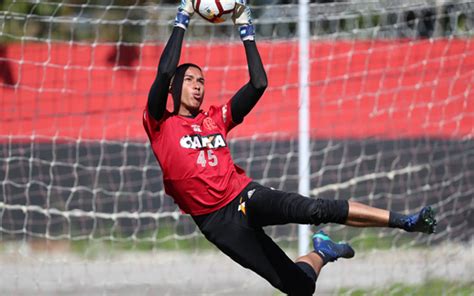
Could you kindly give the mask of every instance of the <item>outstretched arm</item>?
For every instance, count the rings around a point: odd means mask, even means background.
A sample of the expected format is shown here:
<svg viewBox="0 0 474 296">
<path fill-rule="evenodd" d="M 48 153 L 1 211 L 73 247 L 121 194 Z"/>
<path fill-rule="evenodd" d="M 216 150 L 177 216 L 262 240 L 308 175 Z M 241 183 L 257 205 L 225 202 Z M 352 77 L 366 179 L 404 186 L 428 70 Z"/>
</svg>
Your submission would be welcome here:
<svg viewBox="0 0 474 296">
<path fill-rule="evenodd" d="M 231 102 L 232 120 L 236 123 L 242 122 L 244 118 L 253 108 L 263 94 L 267 86 L 267 78 L 255 41 L 248 40 L 243 42 L 244 44 L 247 60 L 250 78 L 249 82 L 242 87 L 232 98 Z"/>
<path fill-rule="evenodd" d="M 180 56 L 181 48 L 185 30 L 179 27 L 174 27 L 171 35 L 160 58 L 157 74 L 148 94 L 148 101 L 147 105 L 149 114 L 156 120 L 160 120 L 163 116 L 166 109 L 166 105 L 170 83 L 178 64 Z"/>
<path fill-rule="evenodd" d="M 250 79 L 248 83 L 243 86 L 231 99 L 231 113 L 233 122 L 238 123 L 242 122 L 244 118 L 256 104 L 264 92 L 268 84 L 266 75 L 256 44 L 254 40 L 255 34 L 254 28 L 251 22 L 250 9 L 243 3 L 237 2 L 233 18 L 235 24 L 239 26 L 239 33 L 244 45 L 247 60 Z"/>
<path fill-rule="evenodd" d="M 149 114 L 156 120 L 160 120 L 163 116 L 166 109 L 166 105 L 170 84 L 177 67 L 180 57 L 183 40 L 185 31 L 189 23 L 190 18 L 193 13 L 192 3 L 191 0 L 183 0 L 178 10 L 173 30 L 161 56 L 158 67 L 157 74 L 149 92 L 147 105 Z"/>
</svg>

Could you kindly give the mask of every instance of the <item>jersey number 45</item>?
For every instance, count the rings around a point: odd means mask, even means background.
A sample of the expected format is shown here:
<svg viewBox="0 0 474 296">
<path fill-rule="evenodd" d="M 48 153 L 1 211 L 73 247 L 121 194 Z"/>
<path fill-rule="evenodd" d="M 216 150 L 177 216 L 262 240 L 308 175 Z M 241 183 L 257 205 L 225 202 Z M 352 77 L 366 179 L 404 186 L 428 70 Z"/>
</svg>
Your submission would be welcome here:
<svg viewBox="0 0 474 296">
<path fill-rule="evenodd" d="M 197 164 L 203 166 L 201 167 L 206 167 L 207 163 L 210 166 L 214 167 L 214 166 L 218 165 L 218 161 L 217 157 L 212 150 L 201 150 L 199 153 L 197 160 Z M 206 155 L 207 153 L 207 157 L 206 159 Z"/>
</svg>

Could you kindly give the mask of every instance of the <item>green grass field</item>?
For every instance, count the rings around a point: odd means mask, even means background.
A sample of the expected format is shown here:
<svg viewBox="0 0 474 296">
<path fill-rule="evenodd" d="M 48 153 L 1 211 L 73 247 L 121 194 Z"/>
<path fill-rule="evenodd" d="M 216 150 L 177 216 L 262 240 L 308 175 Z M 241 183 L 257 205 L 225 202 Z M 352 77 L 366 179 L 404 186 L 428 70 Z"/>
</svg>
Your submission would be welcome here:
<svg viewBox="0 0 474 296">
<path fill-rule="evenodd" d="M 157 231 L 153 232 L 143 233 L 134 237 L 123 237 L 119 235 L 115 235 L 111 240 L 111 236 L 106 236 L 100 239 L 82 239 L 69 241 L 72 251 L 77 254 L 93 258 L 102 251 L 113 252 L 133 251 L 144 252 L 155 250 L 176 250 L 188 252 L 217 250 L 198 230 L 190 235 L 180 235 L 176 233 L 176 227 L 172 224 L 163 224 Z M 359 252 L 365 252 L 373 250 L 389 250 L 393 248 L 424 248 L 424 245 L 412 245 L 411 234 L 404 233 L 403 235 L 390 233 L 384 233 L 376 229 L 349 229 L 329 234 L 334 241 L 348 240 L 353 248 Z M 297 252 L 298 244 L 293 240 L 288 240 L 283 237 L 277 240 L 278 245 L 287 252 L 293 253 Z M 313 249 L 311 244 L 308 249 Z"/>
<path fill-rule="evenodd" d="M 443 295 L 470 296 L 474 295 L 474 282 L 464 283 L 450 282 L 440 279 L 431 279 L 419 285 L 410 285 L 398 283 L 385 288 L 378 288 L 373 290 L 365 289 L 342 289 L 338 291 L 337 296 L 363 296 L 367 295 L 378 296 L 383 296 L 387 295 L 396 296 L 404 296 L 408 295 L 419 296 L 434 296 Z"/>
<path fill-rule="evenodd" d="M 385 288 L 367 289 L 350 289 L 346 288 L 342 289 L 333 294 L 339 296 L 410 296 L 470 296 L 474 295 L 474 282 L 466 283 L 449 282 L 441 279 L 431 279 L 419 285 L 409 285 L 398 283 Z M 274 295 L 278 296 L 285 295 L 277 291 Z M 318 291 L 316 288 L 316 295 L 318 295 Z"/>
</svg>

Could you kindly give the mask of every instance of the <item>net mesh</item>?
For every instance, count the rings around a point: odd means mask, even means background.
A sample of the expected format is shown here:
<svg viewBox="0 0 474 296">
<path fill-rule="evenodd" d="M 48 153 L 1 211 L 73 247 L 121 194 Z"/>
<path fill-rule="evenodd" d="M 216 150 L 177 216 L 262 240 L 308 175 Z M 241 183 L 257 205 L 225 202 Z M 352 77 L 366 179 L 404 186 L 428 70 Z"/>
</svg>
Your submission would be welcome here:
<svg viewBox="0 0 474 296">
<path fill-rule="evenodd" d="M 183 215 L 162 189 L 162 175 L 140 122 L 148 91 L 155 75 L 158 59 L 171 30 L 177 4 L 164 2 L 102 0 L 20 1 L 8 0 L 0 2 L 0 233 L 2 258 L 16 258 L 4 266 L 13 270 L 6 289 L 12 292 L 71 291 L 123 293 L 138 291 L 178 294 L 192 290 L 198 293 L 239 294 L 243 277 L 251 279 L 243 286 L 258 295 L 274 293 L 267 283 L 224 260 L 205 240 L 188 215 Z M 334 238 L 348 240 L 362 255 L 357 260 L 329 268 L 318 284 L 319 292 L 380 286 L 401 282 L 407 285 L 431 279 L 452 283 L 442 293 L 459 292 L 474 277 L 468 266 L 472 260 L 474 168 L 474 99 L 472 89 L 474 82 L 474 2 L 470 1 L 423 1 L 319 1 L 310 4 L 310 77 L 311 157 L 310 162 L 312 197 L 353 200 L 404 213 L 414 212 L 430 203 L 438 212 L 439 232 L 431 236 L 378 229 L 355 229 L 337 225 L 323 226 Z M 288 191 L 298 191 L 298 4 L 273 1 L 251 1 L 259 48 L 270 83 L 265 95 L 245 121 L 229 135 L 233 158 L 257 183 Z M 186 34 L 181 61 L 202 65 L 206 78 L 206 107 L 226 102 L 248 79 L 244 50 L 232 24 L 211 25 L 195 16 Z M 297 225 L 266 227 L 266 231 L 290 254 L 296 253 Z M 409 278 L 407 270 L 383 266 L 390 258 L 395 266 L 409 266 L 419 277 Z M 453 261 L 431 260 L 433 254 L 441 252 Z M 205 275 L 213 274 L 219 284 L 208 285 Z M 59 287 L 43 276 L 47 273 L 60 282 Z M 35 280 L 26 286 L 21 279 L 27 276 Z M 156 274 L 159 284 L 147 275 Z M 126 259 L 132 251 L 136 259 Z M 355 271 L 366 276 L 354 277 Z M 364 271 L 368 263 L 373 269 Z"/>
</svg>

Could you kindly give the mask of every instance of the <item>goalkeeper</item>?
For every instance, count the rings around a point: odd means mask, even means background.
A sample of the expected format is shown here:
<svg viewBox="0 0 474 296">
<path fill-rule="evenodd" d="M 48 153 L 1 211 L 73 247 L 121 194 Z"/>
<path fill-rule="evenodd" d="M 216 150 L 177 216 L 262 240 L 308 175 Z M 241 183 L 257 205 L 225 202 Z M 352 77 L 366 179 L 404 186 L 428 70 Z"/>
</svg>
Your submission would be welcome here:
<svg viewBox="0 0 474 296">
<path fill-rule="evenodd" d="M 193 14 L 192 0 L 182 0 L 172 33 L 160 58 L 157 75 L 151 87 L 143 117 L 143 123 L 155 155 L 162 169 L 165 190 L 175 201 L 183 212 L 190 214 L 206 238 L 239 264 L 256 272 L 276 288 L 291 295 L 310 295 L 314 293 L 317 276 L 324 265 L 341 257 L 348 258 L 354 256 L 354 250 L 347 244 L 334 242 L 321 231 L 313 236 L 314 251 L 293 261 L 264 233 L 262 226 L 295 223 L 317 225 L 330 222 L 362 227 L 394 227 L 413 232 L 433 233 L 436 223 L 432 209 L 426 206 L 418 213 L 409 216 L 374 208 L 355 202 L 343 200 L 310 199 L 295 193 L 289 193 L 268 188 L 252 181 L 243 170 L 233 163 L 226 138 L 229 131 L 243 121 L 244 117 L 251 111 L 267 87 L 267 77 L 256 46 L 254 29 L 251 20 L 249 7 L 237 0 L 233 21 L 238 26 L 247 59 L 250 80 L 226 103 L 220 106 L 212 106 L 206 111 L 199 109 L 204 99 L 205 81 L 200 67 L 191 63 L 178 66 L 185 31 Z M 173 113 L 166 110 L 168 92 L 172 95 L 174 106 Z"/>
</svg>

